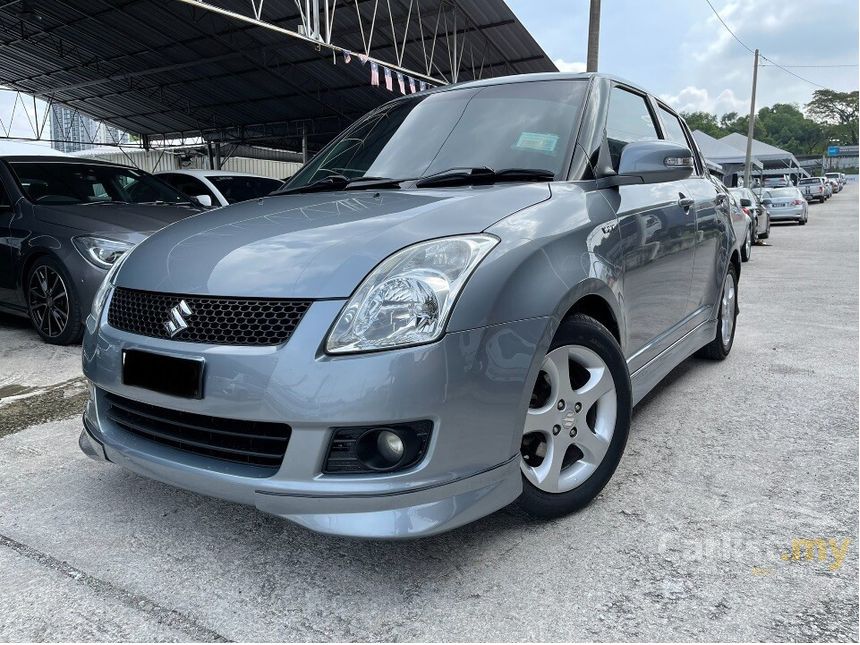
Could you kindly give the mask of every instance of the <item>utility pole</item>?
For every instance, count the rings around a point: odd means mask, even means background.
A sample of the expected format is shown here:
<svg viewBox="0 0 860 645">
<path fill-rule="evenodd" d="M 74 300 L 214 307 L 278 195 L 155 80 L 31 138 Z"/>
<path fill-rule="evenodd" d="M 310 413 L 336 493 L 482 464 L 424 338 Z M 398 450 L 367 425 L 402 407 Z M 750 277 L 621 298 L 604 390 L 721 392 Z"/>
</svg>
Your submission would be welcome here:
<svg viewBox="0 0 860 645">
<path fill-rule="evenodd" d="M 751 181 L 751 151 L 754 132 L 755 116 L 757 73 L 759 57 L 759 50 L 756 49 L 754 55 L 754 63 L 751 99 L 745 160 L 744 187 L 749 189 Z"/>
<path fill-rule="evenodd" d="M 599 39 L 600 21 L 600 0 L 590 0 L 589 28 L 588 33 L 587 58 L 587 63 L 586 72 L 597 72 L 598 64 Z"/>
</svg>

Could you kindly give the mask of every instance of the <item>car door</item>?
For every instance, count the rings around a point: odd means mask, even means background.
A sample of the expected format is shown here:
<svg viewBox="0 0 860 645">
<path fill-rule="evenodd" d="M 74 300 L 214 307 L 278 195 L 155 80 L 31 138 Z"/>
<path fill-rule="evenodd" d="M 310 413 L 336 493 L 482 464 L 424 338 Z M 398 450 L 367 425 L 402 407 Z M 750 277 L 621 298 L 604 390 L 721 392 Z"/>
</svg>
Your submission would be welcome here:
<svg viewBox="0 0 860 645">
<path fill-rule="evenodd" d="M 695 223 L 690 211 L 691 201 L 683 181 L 674 181 L 649 184 L 621 186 L 606 193 L 616 210 L 623 248 L 623 292 L 629 353 L 628 360 L 631 372 L 641 367 L 681 337 L 680 324 L 686 313 L 689 296 L 695 244 Z M 646 95 L 620 85 L 614 85 L 610 92 L 606 126 L 606 138 L 613 167 L 617 170 L 621 152 L 625 144 L 635 141 L 663 138 L 651 101 Z"/>
<path fill-rule="evenodd" d="M 11 192 L 4 186 L 3 173 L 0 171 L 0 301 L 4 304 L 20 304 L 17 295 L 16 275 L 11 233 L 12 221 L 15 215 L 15 210 L 10 196 Z"/>
<path fill-rule="evenodd" d="M 678 115 L 664 105 L 659 104 L 659 112 L 670 138 L 688 146 L 693 154 L 695 170 L 692 175 L 683 181 L 686 193 L 693 202 L 690 211 L 695 229 L 695 239 L 690 290 L 682 332 L 687 333 L 710 318 L 716 297 L 715 291 L 721 288 L 723 275 L 718 275 L 718 259 L 721 255 L 721 245 L 726 234 L 726 217 L 729 213 L 729 197 L 727 189 L 718 187 L 705 166 L 702 156 L 688 127 Z"/>
</svg>

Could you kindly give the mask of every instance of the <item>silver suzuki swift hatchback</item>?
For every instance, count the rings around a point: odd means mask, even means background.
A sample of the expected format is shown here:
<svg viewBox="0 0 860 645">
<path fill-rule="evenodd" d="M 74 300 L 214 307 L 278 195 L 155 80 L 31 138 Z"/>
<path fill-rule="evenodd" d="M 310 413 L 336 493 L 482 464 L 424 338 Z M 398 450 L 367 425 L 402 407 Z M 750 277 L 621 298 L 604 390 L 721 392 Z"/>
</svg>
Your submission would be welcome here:
<svg viewBox="0 0 860 645">
<path fill-rule="evenodd" d="M 364 116 L 322 150 L 280 193 L 188 218 L 155 233 L 117 261 L 94 299 L 83 345 L 83 367 L 91 386 L 80 443 L 85 453 L 171 485 L 253 506 L 317 531 L 359 537 L 400 538 L 431 535 L 470 522 L 516 501 L 536 517 L 558 517 L 584 507 L 604 488 L 621 460 L 634 405 L 673 368 L 695 352 L 715 360 L 727 357 L 734 339 L 740 259 L 726 196 L 710 181 L 688 127 L 666 104 L 625 81 L 601 75 L 538 74 L 468 83 L 399 98 Z"/>
</svg>

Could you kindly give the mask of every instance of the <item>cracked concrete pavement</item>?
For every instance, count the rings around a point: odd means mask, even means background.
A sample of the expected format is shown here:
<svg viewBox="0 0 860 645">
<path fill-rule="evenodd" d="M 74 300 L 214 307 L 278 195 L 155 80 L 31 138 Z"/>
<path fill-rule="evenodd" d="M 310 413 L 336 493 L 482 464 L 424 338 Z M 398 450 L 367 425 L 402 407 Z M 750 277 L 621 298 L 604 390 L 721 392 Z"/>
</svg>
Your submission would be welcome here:
<svg viewBox="0 0 860 645">
<path fill-rule="evenodd" d="M 3 316 L 0 322 L 0 640 L 301 640 L 728 640 L 858 640 L 858 191 L 856 182 L 826 204 L 811 206 L 808 226 L 774 226 L 769 246 L 755 248 L 741 275 L 739 325 L 733 353 L 725 363 L 688 359 L 636 408 L 628 449 L 613 480 L 591 506 L 571 518 L 537 523 L 509 508 L 447 535 L 406 543 L 366 542 L 320 536 L 251 509 L 181 491 L 87 459 L 77 448 L 81 391 L 79 349 L 43 346 L 24 324 Z"/>
</svg>

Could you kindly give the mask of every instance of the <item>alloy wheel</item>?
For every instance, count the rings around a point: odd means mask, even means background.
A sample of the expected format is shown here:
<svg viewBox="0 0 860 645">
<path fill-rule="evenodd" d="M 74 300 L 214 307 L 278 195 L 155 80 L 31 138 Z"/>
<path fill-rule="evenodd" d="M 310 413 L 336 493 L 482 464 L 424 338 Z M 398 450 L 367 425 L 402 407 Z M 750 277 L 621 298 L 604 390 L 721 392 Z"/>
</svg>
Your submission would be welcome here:
<svg viewBox="0 0 860 645">
<path fill-rule="evenodd" d="M 735 322 L 736 298 L 736 291 L 734 279 L 731 272 L 727 272 L 723 287 L 721 302 L 721 335 L 723 346 L 728 347 L 731 342 L 733 330 Z"/>
<path fill-rule="evenodd" d="M 32 272 L 28 286 L 28 300 L 30 315 L 37 328 L 47 337 L 54 338 L 62 334 L 68 324 L 70 307 L 69 298 L 66 286 L 61 276 L 49 266 L 40 265 Z"/>
<path fill-rule="evenodd" d="M 552 493 L 562 493 L 573 489 L 585 482 L 597 469 L 603 460 L 611 443 L 616 423 L 617 407 L 617 396 L 615 383 L 609 368 L 602 358 L 592 350 L 579 345 L 566 345 L 550 351 L 544 359 L 526 417 L 521 448 L 523 474 L 537 489 Z"/>
</svg>

